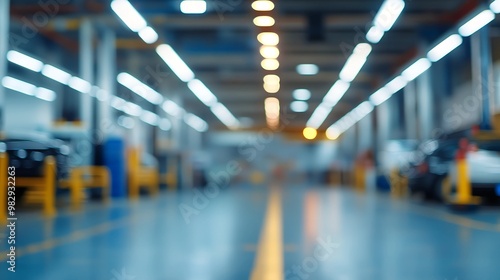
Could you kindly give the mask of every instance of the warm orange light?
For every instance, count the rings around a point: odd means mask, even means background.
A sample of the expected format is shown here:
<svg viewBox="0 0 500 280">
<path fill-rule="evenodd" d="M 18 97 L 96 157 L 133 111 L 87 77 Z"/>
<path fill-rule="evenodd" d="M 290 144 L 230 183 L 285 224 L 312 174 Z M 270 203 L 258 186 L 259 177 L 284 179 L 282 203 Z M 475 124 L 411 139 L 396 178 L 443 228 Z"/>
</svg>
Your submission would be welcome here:
<svg viewBox="0 0 500 280">
<path fill-rule="evenodd" d="M 256 16 L 253 21 L 254 25 L 258 26 L 259 27 L 269 27 L 274 25 L 275 23 L 275 21 L 273 17 L 269 16 Z"/>
<path fill-rule="evenodd" d="M 273 84 L 264 83 L 263 88 L 264 86 L 264 90 L 268 93 L 272 93 L 271 94 L 277 93 L 280 89 L 280 85 L 279 83 Z"/>
<path fill-rule="evenodd" d="M 280 64 L 279 63 L 276 59 L 264 59 L 263 61 L 262 59 L 261 65 L 264 70 L 273 71 L 278 69 Z"/>
<path fill-rule="evenodd" d="M 278 48 L 274 46 L 261 46 L 260 49 L 260 54 L 265 58 L 269 58 L 274 59 L 278 58 L 280 53 Z"/>
<path fill-rule="evenodd" d="M 260 43 L 264 45 L 270 46 L 274 46 L 278 45 L 279 41 L 279 35 L 273 32 L 263 32 L 259 34 L 258 34 L 257 38 Z"/>
<path fill-rule="evenodd" d="M 315 139 L 317 135 L 317 130 L 313 128 L 309 127 L 307 127 L 303 130 L 303 134 L 306 139 L 311 140 Z"/>
<path fill-rule="evenodd" d="M 273 10 L 275 6 L 274 3 L 268 0 L 257 0 L 259 1 L 254 1 L 252 4 L 252 8 L 256 11 L 269 11 Z"/>
<path fill-rule="evenodd" d="M 272 74 L 267 74 L 269 75 L 264 76 L 263 80 L 265 84 L 279 84 L 280 82 L 280 77 L 276 75 Z"/>
</svg>

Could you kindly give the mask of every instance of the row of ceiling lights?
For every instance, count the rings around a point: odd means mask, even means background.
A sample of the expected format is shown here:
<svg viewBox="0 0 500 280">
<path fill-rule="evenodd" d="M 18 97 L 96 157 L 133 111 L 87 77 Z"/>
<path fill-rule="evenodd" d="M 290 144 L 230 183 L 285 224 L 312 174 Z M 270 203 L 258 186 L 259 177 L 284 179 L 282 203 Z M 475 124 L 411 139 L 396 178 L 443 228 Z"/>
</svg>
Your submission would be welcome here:
<svg viewBox="0 0 500 280">
<path fill-rule="evenodd" d="M 480 8 L 472 17 L 468 19 L 458 28 L 457 33 L 452 32 L 427 52 L 426 56 L 417 59 L 402 71 L 400 75 L 394 78 L 385 85 L 370 96 L 369 101 L 364 101 L 359 105 L 327 129 L 326 134 L 327 138 L 334 140 L 362 119 L 373 111 L 375 107 L 383 103 L 396 93 L 403 89 L 407 84 L 415 79 L 428 70 L 433 64 L 446 56 L 461 45 L 463 41 L 463 37 L 468 37 L 481 29 L 495 19 L 495 13 L 500 13 L 500 0 L 495 0 L 490 4 L 489 9 Z M 304 131 L 304 136 L 308 139 L 314 139 L 317 134 L 316 128 L 308 127 Z M 367 38 L 373 36 L 368 31 Z M 375 40 L 375 43 L 381 40 Z"/>
<path fill-rule="evenodd" d="M 72 75 L 65 71 L 57 67 L 45 63 L 28 55 L 15 50 L 10 50 L 7 54 L 7 60 L 12 63 L 27 69 L 41 74 L 63 85 L 68 86 L 81 93 L 89 95 L 96 98 L 101 101 L 105 101 L 109 99 L 109 95 L 106 91 L 94 86 L 87 81 Z M 168 119 L 159 117 L 157 114 L 143 109 L 136 104 L 124 100 L 118 97 L 114 96 L 110 101 L 112 107 L 131 116 L 137 117 L 144 122 L 154 126 L 158 126 L 161 130 L 170 130 L 171 124 Z M 41 87 L 36 86 L 27 82 L 11 77 L 7 76 L 2 79 L 2 85 L 6 88 L 47 101 L 54 101 L 56 98 L 56 94 L 54 91 Z M 194 129 L 201 129 L 203 126 L 197 125 Z M 172 111 L 165 110 L 168 114 Z"/>
<path fill-rule="evenodd" d="M 216 97 L 202 81 L 196 78 L 194 73 L 169 44 L 161 44 L 156 48 L 156 52 L 181 81 L 185 82 L 189 88 L 201 102 L 205 104 L 220 121 L 230 129 L 235 129 L 239 127 L 240 123 L 224 105 L 218 101 Z M 154 30 L 148 26 L 144 19 L 127 0 L 114 0 L 111 4 L 112 9 L 125 24 L 134 32 L 139 32 L 139 36 L 148 44 L 152 44 L 157 42 L 158 36 Z M 201 0 L 184 0 L 181 4 L 180 8 L 183 13 L 204 13 L 206 10 L 206 2 Z M 157 36 L 141 36 L 141 30 L 148 28 L 148 35 L 153 33 Z"/>
<path fill-rule="evenodd" d="M 277 71 L 280 65 L 278 59 L 280 52 L 278 47 L 279 41 L 279 35 L 275 32 L 268 30 L 275 25 L 276 20 L 269 14 L 274 10 L 275 6 L 273 2 L 268 0 L 257 0 L 252 3 L 252 7 L 257 14 L 253 21 L 254 25 L 258 27 L 261 31 L 257 36 L 258 41 L 261 45 L 259 51 L 262 57 L 261 66 L 266 73 L 263 79 L 263 87 L 266 92 L 270 94 L 275 94 L 279 92 L 280 88 L 280 77 L 276 74 L 271 74 L 270 71 Z M 267 97 L 264 104 L 265 108 L 266 120 L 268 127 L 275 129 L 279 126 L 280 110 L 280 101 L 275 97 Z"/>
</svg>

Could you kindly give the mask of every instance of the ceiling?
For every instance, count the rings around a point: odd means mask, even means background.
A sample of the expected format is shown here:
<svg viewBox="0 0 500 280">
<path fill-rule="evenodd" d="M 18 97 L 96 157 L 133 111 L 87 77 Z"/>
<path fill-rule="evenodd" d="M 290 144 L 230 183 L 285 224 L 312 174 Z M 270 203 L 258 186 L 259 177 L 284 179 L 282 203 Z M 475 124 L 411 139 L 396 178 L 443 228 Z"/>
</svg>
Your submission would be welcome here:
<svg viewBox="0 0 500 280">
<path fill-rule="evenodd" d="M 228 108 L 237 118 L 251 118 L 257 127 L 265 126 L 264 99 L 269 96 L 262 88 L 262 78 L 266 74 L 260 65 L 259 43 L 256 38 L 258 30 L 252 23 L 255 13 L 251 8 L 251 0 L 207 0 L 208 12 L 202 15 L 185 15 L 179 12 L 180 0 L 129 0 L 160 35 L 161 40 L 170 43 L 196 74 Z M 306 122 L 329 89 L 338 78 L 339 72 L 356 44 L 365 41 L 364 36 L 383 0 L 276 0 L 273 15 L 277 21 L 273 28 L 280 36 L 280 67 L 277 71 L 281 79 L 281 88 L 278 94 L 285 116 L 290 119 L 290 126 L 303 128 Z M 323 127 L 330 125 L 366 98 L 400 67 L 414 57 L 423 46 L 435 39 L 478 5 L 479 0 L 407 0 L 405 10 L 394 26 L 378 44 L 374 46 L 372 54 L 351 88 L 325 121 Z M 154 46 L 147 45 L 140 40 L 135 33 L 129 31 L 110 10 L 108 1 L 72 1 L 60 7 L 58 14 L 46 28 L 48 32 L 60 34 L 66 40 L 77 41 L 77 26 L 71 27 L 70 21 L 88 16 L 98 25 L 114 29 L 117 35 L 118 59 L 118 70 L 132 73 L 145 80 L 167 96 L 181 95 L 185 109 L 205 119 L 214 128 L 223 128 L 222 124 L 167 68 L 154 51 Z M 292 90 L 301 88 L 309 89 L 312 93 L 308 112 L 294 113 L 287 109 L 293 99 Z M 18 18 L 35 13 L 39 8 L 37 0 L 12 0 L 12 14 Z M 318 64 L 320 71 L 316 76 L 300 76 L 294 68 L 301 63 Z"/>
</svg>

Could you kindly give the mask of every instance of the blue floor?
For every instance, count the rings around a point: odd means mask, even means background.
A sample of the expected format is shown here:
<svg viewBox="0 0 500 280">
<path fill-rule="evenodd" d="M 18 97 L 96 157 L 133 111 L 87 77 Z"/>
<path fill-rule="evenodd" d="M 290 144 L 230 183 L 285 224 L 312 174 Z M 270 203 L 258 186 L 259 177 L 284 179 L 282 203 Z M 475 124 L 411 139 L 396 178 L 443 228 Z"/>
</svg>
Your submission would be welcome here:
<svg viewBox="0 0 500 280">
<path fill-rule="evenodd" d="M 38 213 L 26 212 L 18 214 L 16 273 L 7 272 L 5 231 L 1 233 L 0 279 L 56 279 L 152 280 L 156 279 L 191 280 L 220 280 L 248 279 L 252 271 L 269 195 L 267 188 L 233 188 L 205 200 L 192 193 L 165 193 L 155 198 L 144 197 L 134 204 L 122 199 L 105 206 L 97 203 L 85 206 L 85 211 L 78 213 L 62 211 L 53 219 L 42 219 Z M 297 187 L 287 186 L 282 190 L 284 263 L 286 279 L 343 280 L 372 279 L 479 280 L 500 279 L 500 209 L 482 209 L 476 213 L 463 216 L 451 213 L 443 206 L 394 201 L 384 195 L 360 195 L 346 189 Z"/>
</svg>

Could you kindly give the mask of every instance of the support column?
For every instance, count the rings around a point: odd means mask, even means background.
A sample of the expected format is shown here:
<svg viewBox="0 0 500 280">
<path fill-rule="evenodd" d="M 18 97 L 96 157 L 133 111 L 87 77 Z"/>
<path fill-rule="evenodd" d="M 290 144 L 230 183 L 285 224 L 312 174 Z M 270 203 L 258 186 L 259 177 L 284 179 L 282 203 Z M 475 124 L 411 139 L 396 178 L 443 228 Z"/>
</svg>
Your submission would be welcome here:
<svg viewBox="0 0 500 280">
<path fill-rule="evenodd" d="M 489 101 L 494 100 L 493 95 L 492 84 L 492 62 L 490 41 L 489 34 L 489 27 L 485 26 L 475 34 L 471 38 L 472 75 L 473 89 L 478 89 L 480 92 L 480 97 L 482 101 L 481 122 L 481 129 L 486 130 L 491 130 L 491 111 L 494 110 L 494 103 Z"/>
<path fill-rule="evenodd" d="M 79 42 L 79 60 L 80 74 L 81 78 L 93 84 L 94 84 L 94 64 L 93 41 L 93 34 L 92 25 L 89 19 L 84 19 L 80 27 Z M 80 94 L 80 118 L 84 126 L 84 128 L 87 138 L 91 140 L 89 147 L 89 154 L 84 158 L 82 164 L 87 165 L 92 164 L 94 143 L 92 134 L 93 128 L 93 114 L 92 97 L 87 94 Z"/>
<path fill-rule="evenodd" d="M 366 116 L 357 124 L 358 128 L 358 142 L 357 140 L 358 146 L 358 151 L 360 152 L 364 152 L 368 150 L 373 150 L 374 145 L 373 144 L 374 140 L 373 135 L 373 127 L 372 123 L 373 113 L 371 113 Z"/>
<path fill-rule="evenodd" d="M 7 73 L 7 65 L 6 54 L 8 50 L 9 35 L 9 31 L 10 13 L 9 15 L 10 7 L 10 1 L 3 0 L 5 1 L 0 1 L 0 82 Z M 5 125 L 4 123 L 5 89 L 0 83 L 0 137 L 3 132 Z"/>
<path fill-rule="evenodd" d="M 390 103 L 391 99 L 390 99 L 385 102 L 376 108 L 377 120 L 377 151 L 381 151 L 385 150 L 385 147 L 390 137 L 390 133 L 391 113 Z"/>
<path fill-rule="evenodd" d="M 112 115 L 112 110 L 110 103 L 111 98 L 116 95 L 116 50 L 115 46 L 116 38 L 114 33 L 112 30 L 106 29 L 103 33 L 99 46 L 98 55 L 98 85 L 104 91 L 96 96 L 98 101 L 98 105 L 97 120 L 98 120 L 96 129 L 99 129 L 104 136 L 109 133 L 109 129 L 113 122 Z"/>
<path fill-rule="evenodd" d="M 432 86 L 431 81 L 432 69 L 425 72 L 416 79 L 418 110 L 418 129 L 419 127 L 418 135 L 420 140 L 427 140 L 432 138 L 433 125 L 434 115 L 434 105 L 432 101 Z"/>
<path fill-rule="evenodd" d="M 417 123 L 416 102 L 417 104 L 416 95 L 416 86 L 414 82 L 410 82 L 404 89 L 404 109 L 405 117 L 406 139 L 418 139 L 417 128 Z"/>
</svg>

